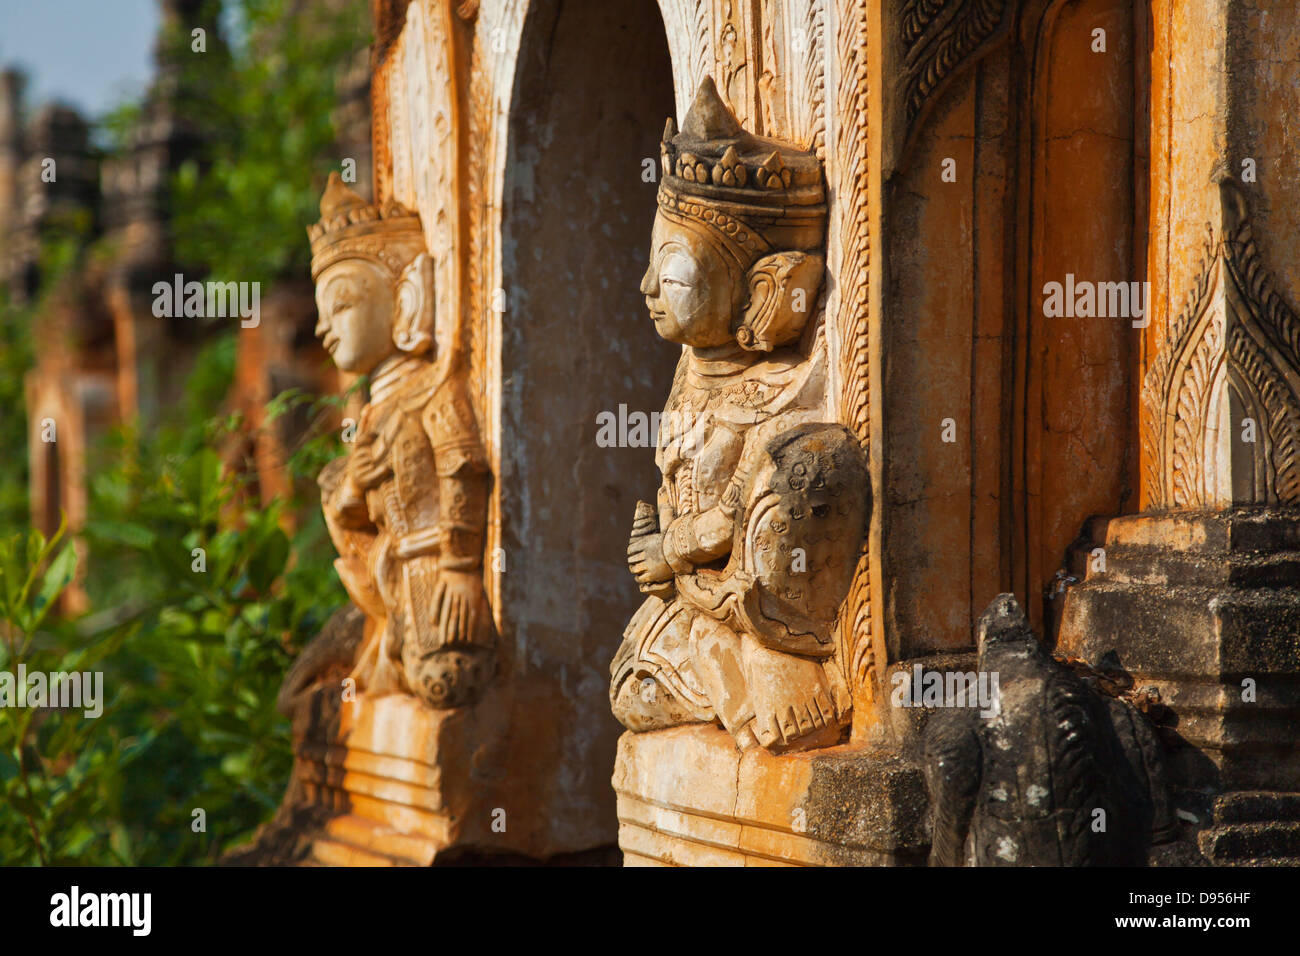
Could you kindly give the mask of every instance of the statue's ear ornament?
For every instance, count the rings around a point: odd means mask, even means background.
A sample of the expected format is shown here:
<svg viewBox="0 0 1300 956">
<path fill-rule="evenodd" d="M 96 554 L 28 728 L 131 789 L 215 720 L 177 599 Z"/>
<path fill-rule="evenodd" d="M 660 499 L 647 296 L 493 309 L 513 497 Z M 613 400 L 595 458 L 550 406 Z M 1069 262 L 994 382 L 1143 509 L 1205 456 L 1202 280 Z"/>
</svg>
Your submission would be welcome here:
<svg viewBox="0 0 1300 956">
<path fill-rule="evenodd" d="M 754 263 L 748 273 L 749 299 L 736 332 L 737 342 L 749 351 L 769 351 L 798 339 L 815 305 L 823 274 L 824 258 L 817 254 L 794 251 L 784 251 L 765 256 Z"/>
<path fill-rule="evenodd" d="M 432 257 L 426 252 L 421 252 L 402 270 L 395 292 L 395 316 L 393 326 L 393 340 L 401 351 L 411 354 L 420 354 L 430 350 L 434 340 L 434 273 Z"/>
</svg>

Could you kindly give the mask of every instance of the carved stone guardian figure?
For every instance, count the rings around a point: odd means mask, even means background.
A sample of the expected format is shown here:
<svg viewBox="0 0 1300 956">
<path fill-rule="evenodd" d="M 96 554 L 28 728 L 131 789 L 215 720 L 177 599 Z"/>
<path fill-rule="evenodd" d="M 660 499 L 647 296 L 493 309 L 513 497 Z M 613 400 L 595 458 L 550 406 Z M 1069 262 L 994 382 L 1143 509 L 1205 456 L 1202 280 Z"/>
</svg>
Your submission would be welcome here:
<svg viewBox="0 0 1300 956">
<path fill-rule="evenodd" d="M 970 706 L 941 710 L 925 728 L 925 763 L 933 820 L 932 866 L 1024 866 L 1145 866 L 1152 841 L 1168 839 L 1173 828 L 1162 746 L 1147 719 L 1125 700 L 1099 693 L 1044 650 L 1013 595 L 1001 594 L 987 607 L 978 624 L 978 672 L 999 675 L 999 691 L 989 716 Z"/>
<path fill-rule="evenodd" d="M 720 723 L 742 748 L 798 749 L 835 743 L 851 709 L 850 691 L 830 630 L 849 586 L 868 513 L 868 482 L 861 448 L 847 428 L 825 422 L 823 367 L 807 357 L 805 340 L 822 281 L 826 207 L 821 165 L 814 155 L 744 131 L 706 77 L 679 134 L 670 118 L 661 148 L 663 172 L 649 263 L 641 288 L 659 336 L 684 347 L 661 423 L 656 459 L 663 478 L 656 507 L 639 502 L 628 548 L 629 565 L 646 599 L 628 626 L 612 666 L 611 701 L 615 715 L 631 731 L 646 731 L 693 723 Z"/>
<path fill-rule="evenodd" d="M 487 499 L 487 467 L 454 347 L 435 355 L 432 265 L 417 216 L 396 204 L 380 209 L 367 204 L 333 174 L 321 202 L 322 220 L 310 229 L 319 316 L 316 332 L 340 369 L 370 376 L 370 400 L 362 411 L 351 451 L 324 468 L 320 477 L 324 517 L 340 556 L 335 565 L 350 596 L 367 617 L 366 633 L 351 665 L 357 688 L 371 696 L 408 692 L 434 708 L 453 708 L 474 702 L 495 671 L 494 628 L 482 581 L 482 555 Z M 292 673 L 285 686 L 301 687 L 313 675 Z"/>
</svg>

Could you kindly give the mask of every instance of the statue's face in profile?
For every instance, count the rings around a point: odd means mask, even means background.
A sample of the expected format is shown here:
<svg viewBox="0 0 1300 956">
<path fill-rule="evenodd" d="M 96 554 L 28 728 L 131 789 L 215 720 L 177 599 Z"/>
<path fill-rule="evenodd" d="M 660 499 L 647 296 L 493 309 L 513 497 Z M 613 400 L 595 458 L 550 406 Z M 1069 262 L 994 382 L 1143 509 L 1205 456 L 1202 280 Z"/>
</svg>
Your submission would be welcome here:
<svg viewBox="0 0 1300 956">
<path fill-rule="evenodd" d="M 392 333 L 394 295 L 390 276 L 379 266 L 365 259 L 346 259 L 329 266 L 319 277 L 316 287 L 316 298 L 319 319 L 314 331 L 340 370 L 366 375 L 396 351 Z"/>
<path fill-rule="evenodd" d="M 732 319 L 739 307 L 743 284 L 722 254 L 700 232 L 665 217 L 661 210 L 654 223 L 649 266 L 640 285 L 658 334 L 668 341 L 699 348 L 721 346 L 733 340 Z"/>
</svg>

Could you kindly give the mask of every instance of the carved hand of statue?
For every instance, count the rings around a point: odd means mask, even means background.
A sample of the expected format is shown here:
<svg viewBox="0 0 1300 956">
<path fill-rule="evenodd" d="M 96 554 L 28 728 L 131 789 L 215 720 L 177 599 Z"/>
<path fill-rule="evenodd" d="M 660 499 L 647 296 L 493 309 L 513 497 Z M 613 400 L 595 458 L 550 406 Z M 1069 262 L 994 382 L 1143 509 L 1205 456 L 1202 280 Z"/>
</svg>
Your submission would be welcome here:
<svg viewBox="0 0 1300 956">
<path fill-rule="evenodd" d="M 376 458 L 373 444 L 366 441 L 359 441 L 349 456 L 347 476 L 356 488 L 363 489 L 372 487 L 379 483 L 388 471 L 388 461 L 382 456 Z"/>
<path fill-rule="evenodd" d="M 644 501 L 638 501 L 628 547 L 628 563 L 642 593 L 655 594 L 667 600 L 672 590 L 673 571 L 664 560 L 662 549 L 662 536 L 659 532 L 657 516 L 654 507 Z"/>
<path fill-rule="evenodd" d="M 445 568 L 440 571 L 433 601 L 434 618 L 438 621 L 443 640 L 446 644 L 474 643 L 485 626 L 490 613 L 480 574 L 476 571 L 461 571 Z"/>
<path fill-rule="evenodd" d="M 658 520 L 654 507 L 644 501 L 638 501 L 627 552 L 629 567 L 643 591 L 651 590 L 653 583 L 671 581 L 673 574 L 663 555 L 663 535 L 659 533 Z"/>
<path fill-rule="evenodd" d="M 663 549 L 663 535 L 656 531 L 637 533 L 635 527 L 628 546 L 628 565 L 639 585 L 645 585 L 672 580 L 673 571 L 664 558 Z"/>
</svg>

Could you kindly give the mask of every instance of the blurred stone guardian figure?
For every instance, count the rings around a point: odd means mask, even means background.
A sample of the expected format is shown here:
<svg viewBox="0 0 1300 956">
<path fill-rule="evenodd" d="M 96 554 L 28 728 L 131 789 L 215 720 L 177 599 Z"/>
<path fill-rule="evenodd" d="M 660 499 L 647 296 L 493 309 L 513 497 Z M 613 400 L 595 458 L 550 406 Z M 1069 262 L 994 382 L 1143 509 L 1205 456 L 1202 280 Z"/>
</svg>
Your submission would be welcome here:
<svg viewBox="0 0 1300 956">
<path fill-rule="evenodd" d="M 615 715 L 631 731 L 646 731 L 692 723 L 720 723 L 742 748 L 797 749 L 835 743 L 851 709 L 851 694 L 830 630 L 850 583 L 866 523 L 869 486 L 861 448 L 846 427 L 824 422 L 824 370 L 799 350 L 821 287 L 827 206 L 820 163 L 814 155 L 744 131 L 706 77 L 679 134 L 670 118 L 661 148 L 663 172 L 647 270 L 641 288 L 659 336 L 685 347 L 662 418 L 656 461 L 663 477 L 656 507 L 639 503 L 628 547 L 629 565 L 646 599 L 629 624 L 612 666 L 611 701 Z"/>
<path fill-rule="evenodd" d="M 335 172 L 321 201 L 321 221 L 310 229 L 319 318 L 316 333 L 341 370 L 370 376 L 370 394 L 348 454 L 324 467 L 319 479 L 325 520 L 340 557 L 334 564 L 351 598 L 366 616 L 365 635 L 350 664 L 358 688 L 370 695 L 411 693 L 433 708 L 454 708 L 474 702 L 495 672 L 494 628 L 482 581 L 482 554 L 487 502 L 487 465 L 454 347 L 435 355 L 432 264 L 417 215 L 394 203 L 378 209 L 347 188 Z M 291 698 L 311 683 L 331 653 L 309 647 L 290 674 L 281 698 Z"/>
</svg>

